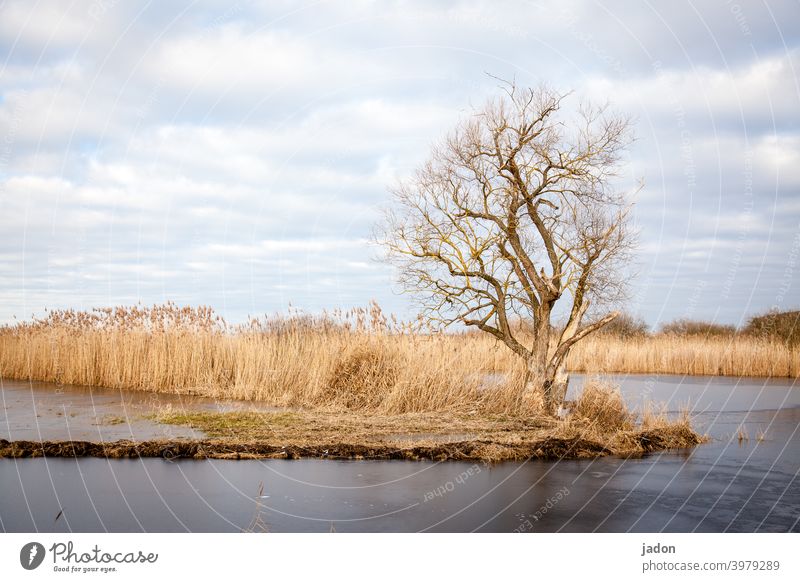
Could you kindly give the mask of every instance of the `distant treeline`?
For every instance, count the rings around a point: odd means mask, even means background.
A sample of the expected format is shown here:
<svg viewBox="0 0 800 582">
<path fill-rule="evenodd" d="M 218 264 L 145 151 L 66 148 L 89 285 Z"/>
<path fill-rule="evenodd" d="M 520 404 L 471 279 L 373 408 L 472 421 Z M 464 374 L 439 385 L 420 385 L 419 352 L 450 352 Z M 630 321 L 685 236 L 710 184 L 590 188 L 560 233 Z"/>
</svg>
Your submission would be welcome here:
<svg viewBox="0 0 800 582">
<path fill-rule="evenodd" d="M 734 325 L 682 318 L 663 324 L 654 333 L 642 318 L 623 313 L 597 333 L 599 334 L 623 338 L 632 338 L 656 335 L 664 335 L 680 337 L 698 337 L 717 338 L 741 335 L 778 341 L 794 346 L 800 344 L 800 309 L 789 311 L 773 311 L 750 317 L 744 326 L 738 328 Z"/>
</svg>

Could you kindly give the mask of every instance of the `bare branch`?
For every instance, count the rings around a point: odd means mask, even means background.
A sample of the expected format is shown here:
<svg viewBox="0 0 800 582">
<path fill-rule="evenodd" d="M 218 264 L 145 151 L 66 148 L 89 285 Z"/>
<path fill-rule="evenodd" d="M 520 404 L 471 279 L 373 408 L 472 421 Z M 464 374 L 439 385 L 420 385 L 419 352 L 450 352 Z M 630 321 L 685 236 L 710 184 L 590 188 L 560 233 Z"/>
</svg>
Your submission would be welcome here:
<svg viewBox="0 0 800 582">
<path fill-rule="evenodd" d="M 387 215 L 377 239 L 386 248 L 388 258 L 397 265 L 403 290 L 416 296 L 430 322 L 473 326 L 495 337 L 528 362 L 530 374 L 542 376 L 549 387 L 572 345 L 614 318 L 614 313 L 593 313 L 594 323 L 582 323 L 590 307 L 597 312 L 623 296 L 627 281 L 623 273 L 636 240 L 628 225 L 629 209 L 627 193 L 616 186 L 623 152 L 632 139 L 630 118 L 613 113 L 608 106 L 581 105 L 576 114 L 562 111 L 567 95 L 545 87 L 523 88 L 513 82 L 504 84 L 501 93 L 456 127 L 432 152 L 427 162 L 413 175 L 393 190 L 395 206 Z M 550 319 L 556 303 L 570 301 L 566 324 L 556 336 Z M 518 313 L 533 322 L 532 337 L 523 335 L 509 323 Z"/>
</svg>

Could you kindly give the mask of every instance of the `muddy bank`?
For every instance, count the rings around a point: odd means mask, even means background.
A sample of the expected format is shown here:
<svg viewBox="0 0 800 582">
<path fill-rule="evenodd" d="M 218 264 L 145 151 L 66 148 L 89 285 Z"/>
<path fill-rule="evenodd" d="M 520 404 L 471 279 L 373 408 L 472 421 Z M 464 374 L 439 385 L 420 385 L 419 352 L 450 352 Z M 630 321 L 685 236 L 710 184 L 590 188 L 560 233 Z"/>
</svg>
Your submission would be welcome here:
<svg viewBox="0 0 800 582">
<path fill-rule="evenodd" d="M 631 456 L 657 450 L 694 446 L 702 441 L 686 421 L 664 419 L 646 426 L 632 421 L 626 416 L 615 421 L 578 415 L 563 422 L 547 416 L 440 412 L 431 412 L 382 415 L 360 411 L 279 409 L 251 403 L 216 401 L 203 399 L 134 394 L 124 391 L 0 381 L 3 408 L 0 412 L 0 457 L 87 457 L 120 458 L 152 457 L 173 458 L 256 458 L 405 459 L 505 461 L 588 458 L 609 455 Z"/>
<path fill-rule="evenodd" d="M 387 445 L 362 445 L 342 443 L 307 446 L 290 445 L 284 446 L 261 443 L 231 443 L 212 441 L 148 441 L 144 442 L 120 441 L 109 443 L 96 443 L 81 441 L 47 441 L 43 442 L 25 441 L 0 441 L 0 457 L 18 458 L 35 457 L 93 457 L 116 458 L 159 457 L 166 459 L 246 459 L 269 458 L 291 459 L 312 458 L 389 460 L 393 459 L 416 460 L 485 460 L 489 457 L 496 459 L 520 460 L 531 457 L 553 459 L 569 455 L 577 458 L 611 453 L 602 445 L 578 439 L 550 439 L 537 445 L 503 445 L 491 442 L 469 441 L 443 444 L 402 447 Z"/>
<path fill-rule="evenodd" d="M 465 441 L 449 443 L 422 444 L 406 447 L 388 444 L 361 445 L 349 443 L 340 443 L 304 446 L 206 440 L 202 441 L 122 441 L 98 443 L 83 441 L 12 441 L 0 440 L 0 458 L 59 457 L 73 458 L 78 457 L 124 458 L 159 457 L 169 460 L 178 459 L 248 459 L 267 458 L 290 459 L 311 458 L 388 460 L 392 459 L 415 460 L 430 460 L 495 461 L 532 459 L 551 460 L 591 458 L 622 453 L 595 441 L 578 437 L 564 438 L 549 437 L 540 441 L 516 444 L 487 441 Z M 702 441 L 695 433 L 689 431 L 681 434 L 665 433 L 651 430 L 631 436 L 636 445 L 627 454 L 638 454 L 669 448 L 693 446 Z"/>
</svg>

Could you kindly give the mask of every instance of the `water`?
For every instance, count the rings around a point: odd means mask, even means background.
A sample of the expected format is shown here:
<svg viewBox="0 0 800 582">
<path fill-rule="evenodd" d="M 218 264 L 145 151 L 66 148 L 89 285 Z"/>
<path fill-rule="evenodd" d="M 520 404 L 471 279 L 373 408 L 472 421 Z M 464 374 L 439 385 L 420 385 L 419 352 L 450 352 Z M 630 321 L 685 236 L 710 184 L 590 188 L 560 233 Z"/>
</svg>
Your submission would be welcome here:
<svg viewBox="0 0 800 582">
<path fill-rule="evenodd" d="M 177 395 L 125 390 L 117 390 L 68 385 L 57 385 L 41 382 L 24 382 L 0 379 L 0 438 L 8 440 L 81 440 L 96 441 L 200 438 L 204 436 L 201 432 L 181 426 L 159 424 L 151 418 L 161 411 L 197 410 L 202 411 L 277 410 L 261 404 Z"/>
<path fill-rule="evenodd" d="M 663 401 L 670 411 L 688 406 L 697 413 L 695 425 L 712 438 L 711 442 L 686 451 L 665 452 L 636 459 L 604 458 L 580 461 L 505 463 L 493 465 L 453 462 L 278 460 L 245 461 L 59 459 L 0 460 L 0 530 L 9 531 L 239 531 L 248 529 L 276 531 L 426 531 L 643 532 L 800 531 L 800 394 L 795 381 L 775 379 L 696 378 L 675 376 L 629 376 L 616 379 L 630 403 L 637 406 L 643 399 Z M 28 390 L 32 401 L 43 388 L 5 383 L 2 391 Z M 741 426 L 750 440 L 736 438 Z M 576 376 L 574 390 L 584 380 Z M 211 406 L 201 400 L 190 405 Z M 256 499 L 262 486 L 264 499 Z"/>
</svg>

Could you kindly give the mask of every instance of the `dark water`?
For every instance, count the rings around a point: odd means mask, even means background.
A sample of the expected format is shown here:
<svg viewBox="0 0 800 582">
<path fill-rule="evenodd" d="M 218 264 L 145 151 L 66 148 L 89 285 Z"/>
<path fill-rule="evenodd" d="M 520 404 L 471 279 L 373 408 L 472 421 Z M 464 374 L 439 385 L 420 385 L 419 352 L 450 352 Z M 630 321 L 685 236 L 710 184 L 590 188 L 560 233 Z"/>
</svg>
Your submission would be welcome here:
<svg viewBox="0 0 800 582">
<path fill-rule="evenodd" d="M 688 405 L 697 413 L 695 424 L 713 440 L 692 450 L 656 454 L 638 459 L 605 458 L 587 461 L 505 463 L 492 466 L 460 462 L 340 461 L 323 460 L 203 461 L 68 459 L 0 460 L 0 529 L 7 531 L 238 531 L 246 529 L 277 531 L 499 531 L 647 532 L 800 531 L 800 392 L 794 381 L 782 380 L 634 376 L 617 379 L 632 405 L 644 398 L 665 402 L 671 411 Z M 736 438 L 741 426 L 750 440 Z M 255 499 L 262 484 L 265 498 Z"/>
</svg>

